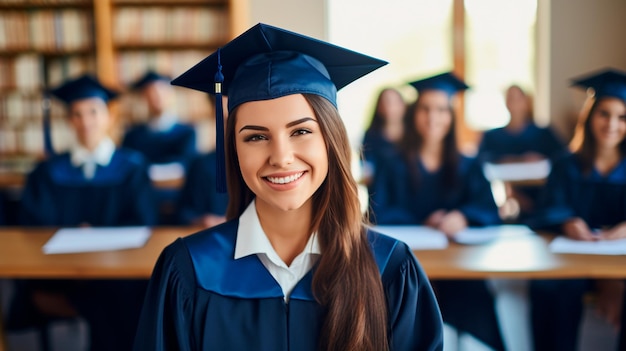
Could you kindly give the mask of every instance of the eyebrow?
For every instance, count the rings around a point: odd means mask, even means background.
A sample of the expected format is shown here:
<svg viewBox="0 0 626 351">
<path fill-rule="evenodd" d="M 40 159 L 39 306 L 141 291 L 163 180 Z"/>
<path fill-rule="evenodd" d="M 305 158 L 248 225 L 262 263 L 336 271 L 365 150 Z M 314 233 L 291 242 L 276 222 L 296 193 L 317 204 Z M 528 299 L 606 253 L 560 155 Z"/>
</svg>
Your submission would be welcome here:
<svg viewBox="0 0 626 351">
<path fill-rule="evenodd" d="M 285 127 L 289 128 L 299 124 L 304 123 L 308 121 L 312 121 L 317 123 L 317 121 L 311 117 L 306 117 L 287 123 Z M 246 125 L 239 130 L 239 132 L 241 132 L 245 130 L 268 131 L 270 130 L 266 127 L 254 125 Z"/>
</svg>

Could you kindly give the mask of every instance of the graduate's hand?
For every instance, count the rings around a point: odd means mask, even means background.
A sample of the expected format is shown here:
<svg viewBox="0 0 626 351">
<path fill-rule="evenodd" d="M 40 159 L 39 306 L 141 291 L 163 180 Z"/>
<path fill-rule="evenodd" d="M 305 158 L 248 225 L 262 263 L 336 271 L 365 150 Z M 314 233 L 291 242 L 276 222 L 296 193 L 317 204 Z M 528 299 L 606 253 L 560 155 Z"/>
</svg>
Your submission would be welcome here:
<svg viewBox="0 0 626 351">
<path fill-rule="evenodd" d="M 220 216 L 211 214 L 208 214 L 197 219 L 194 223 L 196 225 L 202 226 L 204 228 L 209 228 L 222 223 L 226 221 L 226 219 L 224 216 Z"/>
<path fill-rule="evenodd" d="M 611 228 L 606 230 L 602 230 L 600 234 L 598 235 L 600 239 L 607 240 L 613 240 L 626 238 L 626 222 L 623 222 Z"/>
<path fill-rule="evenodd" d="M 583 219 L 575 217 L 563 223 L 562 228 L 563 233 L 568 237 L 575 240 L 588 241 L 595 241 L 599 239 L 599 236 L 594 234 Z"/>
<path fill-rule="evenodd" d="M 426 220 L 425 219 L 424 225 L 430 227 L 434 228 L 438 228 L 446 214 L 446 210 L 440 209 L 430 214 Z"/>
<path fill-rule="evenodd" d="M 440 224 L 437 229 L 438 229 L 451 238 L 458 232 L 467 228 L 468 224 L 467 220 L 463 214 L 460 211 L 454 210 L 447 213 L 442 219 Z"/>
</svg>

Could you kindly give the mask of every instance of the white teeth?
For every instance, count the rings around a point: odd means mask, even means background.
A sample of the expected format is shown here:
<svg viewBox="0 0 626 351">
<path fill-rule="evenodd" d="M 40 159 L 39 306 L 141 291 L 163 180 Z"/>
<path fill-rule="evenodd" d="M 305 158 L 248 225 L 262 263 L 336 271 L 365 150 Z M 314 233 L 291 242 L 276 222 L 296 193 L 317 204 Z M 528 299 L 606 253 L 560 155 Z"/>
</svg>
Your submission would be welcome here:
<svg viewBox="0 0 626 351">
<path fill-rule="evenodd" d="M 285 184 L 290 183 L 298 179 L 302 176 L 304 172 L 302 172 L 286 177 L 265 177 L 271 182 L 277 184 Z"/>
</svg>

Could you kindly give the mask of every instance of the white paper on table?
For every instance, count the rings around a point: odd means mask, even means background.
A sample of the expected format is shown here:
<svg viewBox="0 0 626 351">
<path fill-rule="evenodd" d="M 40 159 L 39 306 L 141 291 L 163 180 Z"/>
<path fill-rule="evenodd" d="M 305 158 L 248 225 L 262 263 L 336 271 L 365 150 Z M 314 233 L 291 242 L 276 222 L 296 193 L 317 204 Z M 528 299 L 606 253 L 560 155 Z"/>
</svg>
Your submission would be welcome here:
<svg viewBox="0 0 626 351">
<path fill-rule="evenodd" d="M 550 250 L 554 253 L 567 253 L 584 254 L 607 255 L 626 255 L 626 239 L 591 241 L 585 241 L 575 240 L 560 236 L 553 239 L 549 246 Z"/>
<path fill-rule="evenodd" d="M 484 243 L 489 242 L 504 236 L 525 235 L 532 234 L 533 232 L 528 226 L 522 225 L 495 225 L 497 226 L 475 227 L 469 227 L 457 233 L 453 238 L 454 241 L 460 244 L 471 245 L 483 244 Z"/>
<path fill-rule="evenodd" d="M 434 250 L 447 248 L 448 244 L 448 240 L 444 233 L 432 228 L 424 226 L 374 226 L 372 229 L 406 243 L 412 250 Z"/>
<path fill-rule="evenodd" d="M 173 162 L 175 163 L 159 164 L 154 164 L 150 166 L 148 171 L 150 179 L 153 181 L 163 181 L 180 179 L 184 177 L 185 171 L 183 165 L 180 163 Z"/>
<path fill-rule="evenodd" d="M 148 227 L 88 227 L 84 228 L 63 228 L 57 231 L 46 243 L 42 248 L 43 252 L 47 254 L 78 253 L 85 252 L 106 251 L 136 248 L 144 246 L 151 233 Z"/>
<path fill-rule="evenodd" d="M 507 181 L 516 181 L 542 179 L 547 178 L 551 169 L 551 164 L 549 160 L 541 160 L 539 161 L 529 162 L 511 163 L 497 164 L 489 163 L 485 163 L 483 170 L 486 178 L 490 181 L 496 180 Z"/>
</svg>

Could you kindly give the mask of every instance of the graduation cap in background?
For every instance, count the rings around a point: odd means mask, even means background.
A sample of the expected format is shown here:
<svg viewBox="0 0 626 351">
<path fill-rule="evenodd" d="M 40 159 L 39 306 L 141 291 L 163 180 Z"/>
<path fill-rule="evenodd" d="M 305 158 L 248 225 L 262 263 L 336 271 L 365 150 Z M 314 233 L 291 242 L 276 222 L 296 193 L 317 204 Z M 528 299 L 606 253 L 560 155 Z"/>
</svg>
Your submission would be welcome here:
<svg viewBox="0 0 626 351">
<path fill-rule="evenodd" d="M 50 91 L 50 93 L 68 105 L 75 101 L 90 98 L 99 98 L 106 102 L 110 101 L 118 96 L 118 92 L 107 88 L 100 83 L 97 79 L 90 75 L 84 75 L 75 79 L 67 81 Z"/>
<path fill-rule="evenodd" d="M 451 72 L 447 72 L 419 80 L 408 83 L 412 86 L 420 93 L 427 90 L 435 90 L 442 91 L 446 92 L 448 96 L 452 96 L 458 92 L 470 88 L 465 83 Z"/>
<path fill-rule="evenodd" d="M 59 86 L 44 93 L 44 115 L 43 122 L 44 144 L 45 150 L 47 155 L 54 155 L 54 152 L 51 139 L 50 124 L 50 105 L 48 98 L 50 94 L 56 97 L 67 105 L 69 105 L 75 101 L 90 98 L 101 98 L 105 103 L 118 96 L 118 92 L 104 87 L 97 79 L 90 75 L 84 75 L 77 78 L 64 82 Z"/>
<path fill-rule="evenodd" d="M 596 99 L 603 97 L 614 97 L 626 101 L 626 72 L 616 70 L 611 68 L 585 75 L 585 76 L 572 79 L 572 85 L 582 87 L 587 89 L 592 88 L 594 91 Z"/>
<path fill-rule="evenodd" d="M 160 81 L 168 83 L 171 81 L 171 78 L 168 76 L 160 74 L 157 72 L 151 70 L 148 71 L 141 77 L 136 81 L 131 84 L 131 89 L 135 90 L 139 90 L 143 89 L 146 85 L 156 81 Z"/>
<path fill-rule="evenodd" d="M 228 97 L 228 112 L 246 102 L 272 99 L 292 94 L 306 93 L 318 95 L 326 99 L 336 106 L 336 95 L 337 91 L 359 78 L 388 63 L 317 39 L 261 23 L 254 26 L 218 50 L 172 81 L 172 84 L 197 90 L 216 95 L 216 120 L 217 185 L 218 191 L 225 192 L 224 127 L 221 95 L 225 93 Z"/>
</svg>

